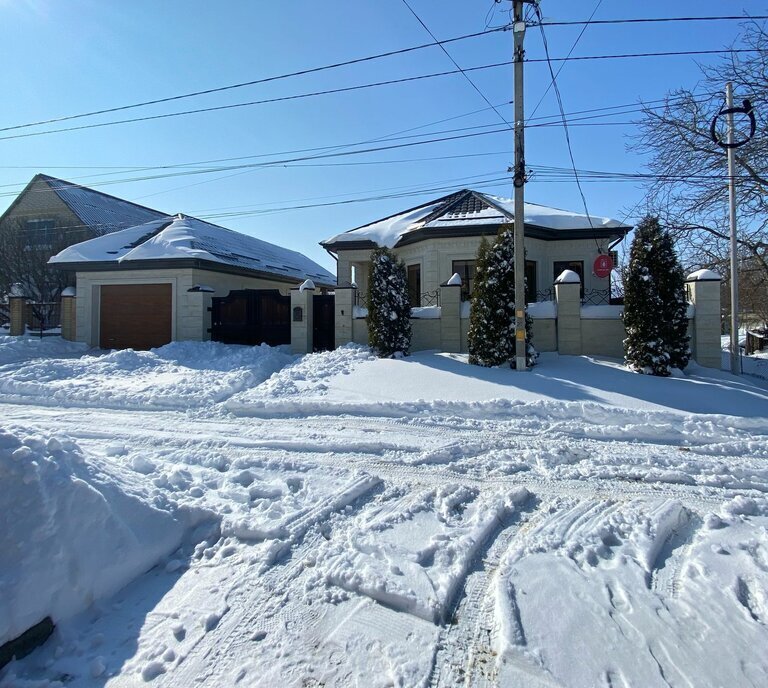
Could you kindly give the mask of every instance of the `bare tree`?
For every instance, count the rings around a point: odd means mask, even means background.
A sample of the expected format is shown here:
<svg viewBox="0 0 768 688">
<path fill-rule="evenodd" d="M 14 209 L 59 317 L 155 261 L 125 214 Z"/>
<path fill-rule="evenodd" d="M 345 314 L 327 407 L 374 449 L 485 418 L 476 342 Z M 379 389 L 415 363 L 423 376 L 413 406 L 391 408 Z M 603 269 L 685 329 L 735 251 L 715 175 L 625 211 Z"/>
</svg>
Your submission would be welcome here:
<svg viewBox="0 0 768 688">
<path fill-rule="evenodd" d="M 65 232 L 57 231 L 58 227 L 47 229 L 44 240 L 37 236 L 33 236 L 24 222 L 19 220 L 11 220 L 0 225 L 0 294 L 8 294 L 14 284 L 19 284 L 29 298 L 39 302 L 52 302 L 58 300 L 62 291 L 71 281 L 70 275 L 62 271 L 52 269 L 47 266 L 48 259 L 73 242 L 71 237 Z"/>
<path fill-rule="evenodd" d="M 757 133 L 751 141 L 736 151 L 740 258 L 755 272 L 750 279 L 766 294 L 768 287 L 768 102 L 768 35 L 762 25 L 749 21 L 743 26 L 742 44 L 754 52 L 734 53 L 715 66 L 701 67 L 702 79 L 695 90 L 680 89 L 669 94 L 662 108 L 645 107 L 639 135 L 631 148 L 650 157 L 649 167 L 653 178 L 647 185 L 647 207 L 674 236 L 682 259 L 687 267 L 711 267 L 727 275 L 728 237 L 728 219 L 726 151 L 711 140 L 709 124 L 722 107 L 725 83 L 732 80 L 737 98 L 748 98 L 754 107 L 758 122 Z"/>
</svg>

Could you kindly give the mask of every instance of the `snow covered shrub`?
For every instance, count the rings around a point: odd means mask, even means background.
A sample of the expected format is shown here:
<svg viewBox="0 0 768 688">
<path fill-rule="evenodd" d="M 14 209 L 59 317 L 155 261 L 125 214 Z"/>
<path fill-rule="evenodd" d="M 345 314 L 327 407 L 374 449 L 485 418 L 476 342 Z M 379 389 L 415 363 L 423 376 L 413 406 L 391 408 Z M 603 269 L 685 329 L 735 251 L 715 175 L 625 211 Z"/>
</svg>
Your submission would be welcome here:
<svg viewBox="0 0 768 688">
<path fill-rule="evenodd" d="M 688 363 L 690 356 L 684 274 L 676 256 L 672 240 L 668 233 L 661 228 L 657 218 L 647 217 L 637 226 L 631 247 L 629 264 L 623 275 L 624 289 L 624 319 L 627 335 L 624 344 L 626 365 L 637 372 L 662 376 L 670 375 L 671 368 L 684 368 Z"/>
<path fill-rule="evenodd" d="M 502 225 L 492 246 L 483 238 L 477 254 L 475 278 L 471 300 L 470 324 L 468 334 L 469 363 L 490 367 L 506 364 L 515 365 L 515 283 L 514 260 L 514 237 L 511 225 Z M 532 334 L 532 319 L 526 315 L 527 366 L 535 363 L 536 354 L 531 344 Z"/>
<path fill-rule="evenodd" d="M 397 354 L 405 355 L 409 353 L 411 338 L 410 311 L 411 310 L 405 266 L 403 262 L 398 260 L 388 248 L 379 248 L 372 253 L 370 268 L 370 285 L 368 297 L 368 314 L 367 321 L 369 333 L 369 345 L 382 357 L 391 357 Z"/>
</svg>

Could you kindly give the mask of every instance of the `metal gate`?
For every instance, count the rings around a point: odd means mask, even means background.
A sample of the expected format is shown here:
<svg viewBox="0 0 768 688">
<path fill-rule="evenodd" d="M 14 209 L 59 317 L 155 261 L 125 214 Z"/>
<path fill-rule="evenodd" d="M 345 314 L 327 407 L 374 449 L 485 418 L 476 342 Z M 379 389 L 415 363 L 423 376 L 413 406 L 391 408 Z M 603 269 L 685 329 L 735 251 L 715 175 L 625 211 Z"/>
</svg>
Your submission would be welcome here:
<svg viewBox="0 0 768 688">
<path fill-rule="evenodd" d="M 211 335 L 213 340 L 230 344 L 258 345 L 264 343 L 273 346 L 283 345 L 291 343 L 290 320 L 290 297 L 281 295 L 278 290 L 246 290 L 232 290 L 227 297 L 212 297 L 212 320 Z"/>
<path fill-rule="evenodd" d="M 313 351 L 320 351 L 333 350 L 335 347 L 335 297 L 332 295 L 313 295 Z"/>
</svg>

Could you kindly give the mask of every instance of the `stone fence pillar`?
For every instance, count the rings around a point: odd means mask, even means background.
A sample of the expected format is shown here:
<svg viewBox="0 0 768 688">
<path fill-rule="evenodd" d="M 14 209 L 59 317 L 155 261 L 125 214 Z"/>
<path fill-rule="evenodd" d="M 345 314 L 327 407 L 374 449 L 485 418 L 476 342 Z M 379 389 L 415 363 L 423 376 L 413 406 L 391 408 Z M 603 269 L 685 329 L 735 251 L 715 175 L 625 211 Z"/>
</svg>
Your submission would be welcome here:
<svg viewBox="0 0 768 688">
<path fill-rule="evenodd" d="M 64 340 L 71 341 L 76 341 L 76 290 L 72 287 L 68 287 L 61 293 L 61 311 L 60 315 L 61 321 L 61 335 Z"/>
<path fill-rule="evenodd" d="M 440 325 L 441 347 L 443 352 L 457 353 L 461 352 L 461 323 L 460 319 L 461 297 L 461 289 L 462 283 L 458 274 L 454 274 L 449 281 L 440 286 L 440 296 L 441 316 Z"/>
<path fill-rule="evenodd" d="M 313 301 L 315 290 L 315 285 L 311 280 L 307 280 L 298 287 L 291 290 L 291 344 L 292 352 L 296 354 L 304 354 L 313 352 Z"/>
<path fill-rule="evenodd" d="M 581 333 L 580 277 L 572 270 L 564 270 L 555 281 L 555 292 L 557 307 L 557 348 L 559 353 L 563 355 L 578 355 L 582 354 Z"/>
<path fill-rule="evenodd" d="M 19 336 L 25 334 L 28 317 L 28 300 L 20 284 L 14 284 L 9 295 L 10 325 L 9 335 L 13 336 Z"/>
<path fill-rule="evenodd" d="M 353 310 L 355 302 L 357 290 L 355 287 L 336 287 L 335 292 L 335 338 L 336 346 L 339 347 L 353 341 Z"/>
<path fill-rule="evenodd" d="M 694 319 L 692 325 L 692 349 L 694 358 L 701 366 L 720 369 L 722 364 L 721 341 L 720 337 L 721 329 L 720 276 L 711 270 L 700 270 L 689 275 L 686 280 L 690 293 L 690 299 L 695 308 Z"/>
</svg>

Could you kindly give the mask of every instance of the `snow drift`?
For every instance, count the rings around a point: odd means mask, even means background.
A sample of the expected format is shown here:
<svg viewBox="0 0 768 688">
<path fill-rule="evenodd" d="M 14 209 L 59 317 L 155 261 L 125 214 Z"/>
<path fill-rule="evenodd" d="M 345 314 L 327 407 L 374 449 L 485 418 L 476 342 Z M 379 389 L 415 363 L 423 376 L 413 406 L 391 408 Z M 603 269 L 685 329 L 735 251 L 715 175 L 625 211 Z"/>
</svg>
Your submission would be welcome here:
<svg viewBox="0 0 768 688">
<path fill-rule="evenodd" d="M 0 428 L 0 534 L 0 645 L 16 637 L 48 615 L 56 622 L 85 609 L 95 600 L 110 596 L 178 546 L 184 531 L 184 525 L 171 514 L 126 493 L 112 480 L 89 465 L 77 446 L 69 440 L 26 435 L 19 430 L 10 431 Z"/>
</svg>

